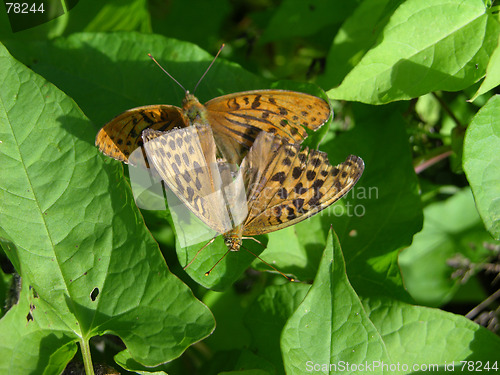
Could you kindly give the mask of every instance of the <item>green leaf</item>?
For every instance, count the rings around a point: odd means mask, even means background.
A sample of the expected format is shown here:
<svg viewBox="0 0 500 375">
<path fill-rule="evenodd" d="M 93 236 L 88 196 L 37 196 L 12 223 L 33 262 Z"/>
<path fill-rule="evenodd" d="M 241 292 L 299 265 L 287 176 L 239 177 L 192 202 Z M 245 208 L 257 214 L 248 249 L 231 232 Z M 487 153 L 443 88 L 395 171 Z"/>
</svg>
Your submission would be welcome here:
<svg viewBox="0 0 500 375">
<path fill-rule="evenodd" d="M 303 374 L 312 370 L 308 369 L 311 364 L 319 364 L 338 363 L 342 361 L 357 364 L 378 361 L 389 362 L 390 358 L 379 334 L 364 310 L 360 300 L 349 283 L 345 271 L 345 266 L 337 236 L 331 230 L 318 273 L 312 286 L 304 300 L 287 322 L 282 333 L 281 342 L 284 365 L 287 374 Z M 324 370 L 320 373 L 332 373 Z M 382 373 L 382 371 L 376 371 L 372 373 Z M 348 373 L 359 373 L 356 371 Z"/>
<path fill-rule="evenodd" d="M 219 375 L 227 374 L 228 375 L 275 375 L 276 372 L 271 364 L 261 357 L 257 356 L 252 352 L 246 349 L 243 349 L 240 354 L 234 367 L 235 371 L 224 371 L 219 373 Z"/>
<path fill-rule="evenodd" d="M 8 312 L 0 322 L 0 371 L 11 374 L 42 373 L 50 367 L 53 374 L 70 360 L 78 342 L 84 346 L 92 336 L 111 333 L 121 337 L 134 360 L 150 366 L 169 361 L 179 356 L 188 346 L 210 334 L 214 326 L 212 315 L 184 284 L 169 272 L 156 244 L 147 229 L 135 205 L 129 188 L 123 178 L 122 167 L 99 154 L 94 145 L 95 130 L 73 101 L 58 89 L 12 58 L 4 47 L 0 45 L 0 80 L 2 88 L 0 95 L 0 161 L 3 173 L 0 182 L 0 237 L 7 241 L 7 253 L 22 277 L 22 301 Z"/>
<path fill-rule="evenodd" d="M 213 350 L 219 351 L 226 350 L 241 350 L 249 346 L 250 338 L 250 332 L 244 325 L 244 315 L 249 306 L 253 303 L 255 296 L 261 289 L 255 287 L 250 294 L 237 292 L 236 288 L 230 288 L 222 293 L 219 292 L 209 291 L 204 295 L 203 301 L 211 310 L 217 322 L 217 328 L 213 334 L 203 342 L 208 345 Z"/>
<path fill-rule="evenodd" d="M 190 276 L 195 281 L 206 288 L 217 291 L 222 291 L 230 287 L 236 281 L 255 259 L 253 254 L 258 255 L 264 250 L 267 242 L 264 237 L 259 236 L 264 246 L 252 241 L 245 241 L 243 246 L 253 252 L 252 254 L 242 248 L 237 252 L 229 252 L 223 237 L 219 235 L 213 243 L 203 248 L 210 240 L 210 238 L 200 243 L 186 247 L 182 247 L 179 242 L 179 238 L 176 235 L 176 247 L 179 260 L 183 267 L 190 264 L 185 270 Z"/>
<path fill-rule="evenodd" d="M 464 142 L 463 167 L 472 189 L 476 203 L 476 206 L 487 229 L 496 240 L 500 239 L 500 186 L 497 179 L 500 175 L 500 157 L 497 152 L 500 148 L 500 95 L 495 95 L 487 103 L 476 115 L 467 129 Z"/>
<path fill-rule="evenodd" d="M 227 0 L 221 0 L 210 2 L 203 0 L 192 0 L 188 1 L 180 0 L 173 0 L 168 2 L 160 1 L 148 1 L 151 14 L 151 20 L 153 32 L 177 39 L 194 43 L 203 48 L 213 48 L 223 41 L 228 43 L 227 49 L 232 47 L 230 41 L 227 37 L 220 38 L 219 33 L 226 30 L 225 28 L 228 18 L 232 16 L 231 2 Z"/>
<path fill-rule="evenodd" d="M 486 69 L 486 76 L 484 80 L 479 88 L 470 101 L 474 101 L 476 98 L 500 85 L 500 45 L 498 45 L 493 52 Z"/>
<path fill-rule="evenodd" d="M 347 3 L 335 1 L 323 0 L 308 0 L 304 1 L 284 0 L 273 14 L 271 19 L 261 38 L 260 43 L 268 43 L 268 42 L 292 37 L 313 35 L 322 29 L 339 22 L 352 12 L 353 10 L 360 1 L 351 1 Z"/>
<path fill-rule="evenodd" d="M 339 85 L 347 73 L 355 67 L 360 61 L 368 50 L 373 47 L 377 39 L 383 30 L 393 12 L 402 1 L 386 0 L 365 0 L 358 6 L 350 16 L 346 18 L 336 35 L 327 57 L 327 64 L 325 68 L 325 72 L 319 79 L 319 83 L 326 88 L 331 88 Z"/>
<path fill-rule="evenodd" d="M 151 32 L 151 24 L 147 0 L 109 0 L 104 3 L 92 1 L 67 1 L 55 0 L 44 3 L 44 14 L 50 21 L 15 33 L 11 30 L 6 12 L 0 13 L 0 39 L 4 42 L 11 40 L 22 41 L 30 43 L 36 40 L 44 40 L 54 38 L 66 34 L 85 31 L 89 32 L 132 31 Z"/>
<path fill-rule="evenodd" d="M 287 283 L 283 285 L 275 285 L 267 287 L 252 304 L 247 313 L 245 318 L 245 322 L 249 329 L 252 339 L 251 348 L 253 352 L 269 361 L 273 364 L 277 374 L 284 374 L 283 360 L 281 356 L 280 341 L 281 333 L 286 322 L 302 302 L 310 287 L 308 284 L 296 283 Z"/>
<path fill-rule="evenodd" d="M 365 301 L 363 306 L 371 321 L 375 326 L 382 339 L 393 364 L 400 364 L 403 374 L 428 373 L 429 365 L 433 364 L 435 372 L 442 374 L 447 374 L 451 372 L 454 364 L 454 371 L 460 374 L 472 372 L 467 367 L 463 370 L 464 362 L 485 364 L 489 360 L 490 366 L 498 360 L 498 353 L 500 349 L 500 338 L 483 327 L 462 316 L 436 309 L 412 305 L 383 298 Z M 408 365 L 407 371 L 402 367 Z"/>
<path fill-rule="evenodd" d="M 49 301 L 34 296 L 32 290 L 24 286 L 28 279 L 24 278 L 21 292 L 18 303 L 12 307 L 0 322 L 0 332 L 2 339 L 0 343 L 0 372 L 8 374 L 22 374 L 33 373 L 60 374 L 77 350 L 75 333 L 70 330 L 66 322 L 61 319 L 61 311 L 57 312 Z"/>
<path fill-rule="evenodd" d="M 424 225 L 422 231 L 415 235 L 412 245 L 402 251 L 399 257 L 399 262 L 407 290 L 418 303 L 434 306 L 441 306 L 450 300 L 458 289 L 460 280 L 450 278 L 455 269 L 447 265 L 447 261 L 459 253 L 478 262 L 485 253 L 478 252 L 484 241 L 488 241 L 489 237 L 483 226 L 475 208 L 470 189 L 465 189 L 443 202 L 432 203 L 424 209 Z"/>
<path fill-rule="evenodd" d="M 394 13 L 379 37 L 376 44 L 347 75 L 340 86 L 329 91 L 329 96 L 334 99 L 350 100 L 378 104 L 417 97 L 436 90 L 457 91 L 468 87 L 484 76 L 490 57 L 497 46 L 500 25 L 495 16 L 489 13 L 482 0 L 473 0 L 458 3 L 452 0 L 410 0 L 403 3 Z"/>
<path fill-rule="evenodd" d="M 358 294 L 365 296 L 382 294 L 405 300 L 409 297 L 404 289 L 397 261 L 399 250 L 411 244 L 413 236 L 422 228 L 422 211 L 417 178 L 414 171 L 408 138 L 404 128 L 404 121 L 400 114 L 407 105 L 407 104 L 382 107 L 364 106 L 353 106 L 356 127 L 351 131 L 343 134 L 324 146 L 331 160 L 337 160 L 351 153 L 362 157 L 365 163 L 365 172 L 354 189 L 347 196 L 342 207 L 333 208 L 333 212 L 327 212 L 321 218 L 324 223 L 332 223 L 342 245 L 350 280 Z"/>
<path fill-rule="evenodd" d="M 146 33 L 152 31 L 149 9 L 147 0 L 109 0 L 104 3 L 94 2 L 80 2 L 69 14 L 70 20 L 64 33 L 68 35 L 72 33 L 84 31 L 89 32 L 131 31 L 138 31 Z"/>
<path fill-rule="evenodd" d="M 281 339 L 283 357 L 287 374 L 302 374 L 313 371 L 323 374 L 342 372 L 348 374 L 371 373 L 388 373 L 413 374 L 433 363 L 438 373 L 449 373 L 455 362 L 455 370 L 460 371 L 461 361 L 480 361 L 484 363 L 497 361 L 500 345 L 500 338 L 484 328 L 461 316 L 430 308 L 415 306 L 385 297 L 379 298 L 359 299 L 346 276 L 342 253 L 336 236 L 332 233 L 329 238 L 317 276 L 305 299 L 285 325 Z"/>
<path fill-rule="evenodd" d="M 296 279 L 304 281 L 313 279 L 316 272 L 321 254 L 317 249 L 324 248 L 326 238 L 325 229 L 321 222 L 317 216 L 287 228 L 268 234 L 269 240 L 266 250 L 259 256 L 266 262 L 274 266 L 283 273 L 291 275 Z M 271 270 L 269 266 L 259 260 L 255 260 L 251 266 L 260 271 L 266 271 Z"/>
</svg>

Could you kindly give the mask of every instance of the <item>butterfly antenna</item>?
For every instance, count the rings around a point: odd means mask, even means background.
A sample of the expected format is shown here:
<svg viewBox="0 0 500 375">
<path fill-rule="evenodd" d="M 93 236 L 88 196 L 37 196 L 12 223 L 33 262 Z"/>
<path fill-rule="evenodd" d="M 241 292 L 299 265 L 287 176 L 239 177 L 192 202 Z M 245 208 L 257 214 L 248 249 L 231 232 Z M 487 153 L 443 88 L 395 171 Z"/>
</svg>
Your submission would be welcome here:
<svg viewBox="0 0 500 375">
<path fill-rule="evenodd" d="M 210 69 L 218 57 L 222 50 L 225 46 L 225 44 L 222 44 L 219 50 L 214 58 L 202 76 L 199 80 L 195 87 L 193 91 L 193 95 L 194 94 L 198 86 Z"/>
<path fill-rule="evenodd" d="M 229 248 L 224 255 L 212 266 L 210 270 L 205 273 L 205 276 L 209 276 L 209 275 L 212 271 L 226 256 L 231 250 Z"/>
<path fill-rule="evenodd" d="M 191 265 L 203 249 L 204 249 L 208 246 L 215 241 L 216 237 L 214 237 L 199 250 L 198 251 L 191 261 L 183 268 L 185 270 Z"/>
<path fill-rule="evenodd" d="M 175 78 L 162 67 L 150 53 L 148 53 L 148 55 L 159 67 L 162 71 L 166 74 L 176 83 L 186 92 L 188 91 L 175 79 Z"/>
<path fill-rule="evenodd" d="M 292 282 L 296 280 L 286 275 L 275 267 L 264 260 L 247 248 L 242 245 L 241 244 L 241 248 L 242 248 L 254 256 L 262 262 L 280 274 L 287 279 L 287 280 Z"/>
</svg>

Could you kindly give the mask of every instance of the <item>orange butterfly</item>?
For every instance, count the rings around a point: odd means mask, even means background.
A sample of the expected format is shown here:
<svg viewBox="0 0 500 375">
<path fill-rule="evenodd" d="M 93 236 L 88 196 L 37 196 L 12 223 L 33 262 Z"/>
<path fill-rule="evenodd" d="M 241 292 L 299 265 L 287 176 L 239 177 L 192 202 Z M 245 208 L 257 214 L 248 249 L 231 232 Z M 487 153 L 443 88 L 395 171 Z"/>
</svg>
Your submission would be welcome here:
<svg viewBox="0 0 500 375">
<path fill-rule="evenodd" d="M 241 92 L 217 97 L 202 105 L 194 95 L 185 90 L 186 94 L 181 108 L 171 105 L 149 105 L 128 110 L 114 118 L 99 131 L 95 142 L 101 152 L 117 160 L 127 163 L 132 152 L 143 145 L 141 134 L 146 129 L 163 131 L 190 126 L 197 124 L 211 126 L 218 151 L 228 162 L 239 164 L 259 133 L 265 131 L 277 135 L 294 143 L 301 143 L 307 136 L 306 129 L 316 130 L 328 121 L 332 112 L 328 102 L 313 95 L 285 90 L 258 90 Z"/>
</svg>

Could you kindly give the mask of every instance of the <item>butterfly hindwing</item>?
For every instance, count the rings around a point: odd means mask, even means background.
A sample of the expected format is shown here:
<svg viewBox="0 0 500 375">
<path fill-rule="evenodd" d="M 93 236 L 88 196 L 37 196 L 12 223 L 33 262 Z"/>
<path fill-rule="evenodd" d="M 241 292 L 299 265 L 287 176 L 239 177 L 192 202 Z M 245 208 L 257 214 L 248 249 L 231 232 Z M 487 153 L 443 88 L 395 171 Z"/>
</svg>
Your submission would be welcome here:
<svg viewBox="0 0 500 375">
<path fill-rule="evenodd" d="M 143 141 L 141 137 L 143 130 L 150 129 L 161 131 L 167 131 L 177 127 L 182 127 L 186 126 L 182 112 L 180 108 L 169 105 L 150 105 L 127 110 L 110 121 L 99 131 L 96 137 L 96 144 L 101 152 L 117 160 L 129 163 L 129 157 L 135 149 L 142 146 Z"/>
<path fill-rule="evenodd" d="M 248 190 L 249 213 L 244 225 L 243 235 L 254 235 L 271 232 L 297 223 L 317 213 L 335 202 L 348 192 L 355 184 L 363 172 L 364 164 L 361 158 L 350 155 L 345 162 L 334 167 L 330 165 L 326 153 L 314 150 L 305 149 L 301 150 L 298 144 L 291 144 L 263 133 L 257 139 L 254 145 L 259 150 L 259 154 L 250 151 L 242 165 L 243 173 L 249 174 L 247 180 L 252 181 L 257 188 Z M 254 168 L 247 168 L 257 163 L 266 164 L 266 169 L 259 174 Z M 266 155 L 266 161 L 253 161 L 260 155 Z M 259 144 L 265 145 L 262 149 Z"/>
<path fill-rule="evenodd" d="M 211 130 L 209 126 L 200 126 L 196 125 L 167 132 L 163 132 L 147 129 L 143 132 L 144 145 L 148 159 L 168 187 L 183 203 L 187 208 L 207 225 L 219 233 L 223 233 L 231 229 L 232 225 L 225 206 L 221 190 L 222 182 L 215 157 L 216 149 Z"/>
</svg>

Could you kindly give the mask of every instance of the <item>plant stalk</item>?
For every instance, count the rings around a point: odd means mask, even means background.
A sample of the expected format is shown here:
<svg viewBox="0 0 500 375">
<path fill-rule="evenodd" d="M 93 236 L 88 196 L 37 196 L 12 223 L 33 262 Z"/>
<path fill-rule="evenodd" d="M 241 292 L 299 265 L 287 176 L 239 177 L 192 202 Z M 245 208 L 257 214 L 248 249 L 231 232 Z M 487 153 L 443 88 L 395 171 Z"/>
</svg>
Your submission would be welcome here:
<svg viewBox="0 0 500 375">
<path fill-rule="evenodd" d="M 80 341 L 81 348 L 84 366 L 85 371 L 86 375 L 95 375 L 94 372 L 91 355 L 90 351 L 89 340 L 82 338 Z"/>
</svg>

